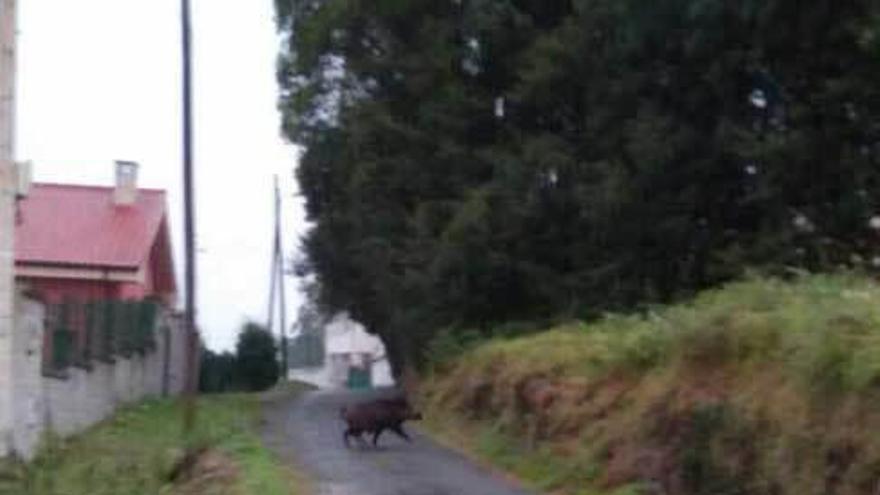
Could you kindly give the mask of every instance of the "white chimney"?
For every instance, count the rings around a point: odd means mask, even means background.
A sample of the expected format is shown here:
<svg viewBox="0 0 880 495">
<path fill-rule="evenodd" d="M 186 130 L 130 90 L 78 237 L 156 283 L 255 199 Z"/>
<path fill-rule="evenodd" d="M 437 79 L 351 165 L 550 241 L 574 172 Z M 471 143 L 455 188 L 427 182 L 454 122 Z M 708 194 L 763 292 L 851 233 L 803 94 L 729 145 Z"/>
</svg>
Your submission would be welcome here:
<svg viewBox="0 0 880 495">
<path fill-rule="evenodd" d="M 32 163 L 28 161 L 26 162 L 17 162 L 15 166 L 16 194 L 16 199 L 22 199 L 28 196 L 30 190 L 32 179 Z"/>
<path fill-rule="evenodd" d="M 114 204 L 119 205 L 130 205 L 134 204 L 137 198 L 137 183 L 138 163 L 129 161 L 116 161 L 114 200 Z"/>
</svg>

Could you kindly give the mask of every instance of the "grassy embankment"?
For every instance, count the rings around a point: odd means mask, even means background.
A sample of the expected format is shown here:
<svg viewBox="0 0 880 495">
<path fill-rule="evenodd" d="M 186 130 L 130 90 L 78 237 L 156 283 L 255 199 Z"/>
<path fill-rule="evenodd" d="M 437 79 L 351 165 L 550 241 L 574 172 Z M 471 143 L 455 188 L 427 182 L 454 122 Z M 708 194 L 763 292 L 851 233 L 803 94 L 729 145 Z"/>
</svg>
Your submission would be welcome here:
<svg viewBox="0 0 880 495">
<path fill-rule="evenodd" d="M 445 438 L 545 491 L 578 495 L 610 493 L 827 495 L 880 494 L 880 286 L 868 280 L 842 276 L 814 276 L 792 283 L 755 279 L 703 294 L 690 303 L 655 310 L 645 317 L 610 317 L 593 324 L 571 324 L 533 336 L 485 343 L 444 364 L 422 384 L 424 409 L 429 412 L 428 426 Z"/>
<path fill-rule="evenodd" d="M 33 495 L 294 495 L 304 493 L 299 478 L 270 454 L 261 443 L 257 430 L 261 404 L 259 395 L 233 394 L 203 397 L 199 401 L 199 421 L 193 444 L 205 449 L 187 473 L 174 483 L 169 481 L 169 475 L 180 462 L 184 449 L 181 433 L 181 414 L 179 404 L 170 400 L 151 401 L 122 410 L 111 419 L 80 436 L 67 441 L 49 440 L 38 459 L 29 466 L 7 466 L 0 471 L 0 494 Z"/>
</svg>

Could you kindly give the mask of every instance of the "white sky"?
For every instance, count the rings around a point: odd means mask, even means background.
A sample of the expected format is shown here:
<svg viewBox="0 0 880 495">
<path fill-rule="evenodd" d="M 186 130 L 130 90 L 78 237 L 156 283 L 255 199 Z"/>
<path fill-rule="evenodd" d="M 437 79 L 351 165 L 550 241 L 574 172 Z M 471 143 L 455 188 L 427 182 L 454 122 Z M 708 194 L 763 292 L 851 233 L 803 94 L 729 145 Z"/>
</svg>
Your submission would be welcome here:
<svg viewBox="0 0 880 495">
<path fill-rule="evenodd" d="M 113 161 L 120 158 L 140 162 L 140 186 L 167 189 L 178 280 L 183 269 L 180 122 L 179 0 L 27 0 L 19 3 L 18 160 L 33 160 L 35 181 L 109 185 L 113 183 Z M 284 201 L 285 251 L 290 255 L 305 227 L 300 198 L 296 197 L 293 176 L 296 150 L 280 137 L 274 71 L 278 42 L 275 34 L 272 1 L 193 0 L 196 188 L 198 249 L 198 319 L 209 348 L 232 349 L 240 325 L 248 318 L 264 321 L 267 309 L 273 217 L 272 174 L 279 173 Z M 294 278 L 287 278 L 288 320 L 293 321 L 300 298 Z"/>
</svg>

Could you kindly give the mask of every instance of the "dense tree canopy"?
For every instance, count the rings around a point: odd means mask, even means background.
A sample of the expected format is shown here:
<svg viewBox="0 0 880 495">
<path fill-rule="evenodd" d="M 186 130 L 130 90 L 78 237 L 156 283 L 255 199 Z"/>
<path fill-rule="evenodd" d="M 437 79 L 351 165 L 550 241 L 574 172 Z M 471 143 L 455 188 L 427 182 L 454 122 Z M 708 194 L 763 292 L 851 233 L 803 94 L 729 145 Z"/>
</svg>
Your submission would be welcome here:
<svg viewBox="0 0 880 495">
<path fill-rule="evenodd" d="M 799 267 L 813 270 L 880 263 L 871 219 L 877 214 L 880 134 L 880 7 L 876 1 L 701 0 L 276 0 L 279 30 L 286 36 L 278 65 L 284 133 L 305 149 L 297 174 L 314 227 L 304 239 L 310 267 L 320 282 L 320 301 L 329 308 L 346 310 L 385 340 L 397 367 L 406 359 L 418 360 L 426 342 L 442 328 L 488 330 L 501 322 L 589 316 L 674 298 L 737 276 L 747 267 Z"/>
</svg>

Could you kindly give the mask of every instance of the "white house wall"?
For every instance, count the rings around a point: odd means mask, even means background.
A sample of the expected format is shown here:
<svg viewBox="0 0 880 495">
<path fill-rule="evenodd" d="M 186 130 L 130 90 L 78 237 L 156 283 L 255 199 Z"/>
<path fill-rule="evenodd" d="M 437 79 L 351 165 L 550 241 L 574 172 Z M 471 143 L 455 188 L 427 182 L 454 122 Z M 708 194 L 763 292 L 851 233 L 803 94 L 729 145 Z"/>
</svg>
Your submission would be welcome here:
<svg viewBox="0 0 880 495">
<path fill-rule="evenodd" d="M 362 366 L 370 362 L 371 378 L 373 386 L 389 386 L 395 383 L 386 356 L 384 344 L 379 338 L 368 333 L 362 325 L 352 319 L 345 313 L 339 313 L 325 327 L 324 335 L 325 349 L 325 361 L 323 367 L 294 369 L 289 371 L 289 378 L 303 381 L 322 388 L 344 388 L 347 383 L 349 369 L 353 366 Z"/>
<path fill-rule="evenodd" d="M 352 320 L 345 314 L 341 314 L 332 320 L 326 327 L 326 346 L 327 354 L 357 354 L 366 353 L 376 357 L 384 355 L 384 346 L 379 338 L 366 332 L 365 328 L 360 324 Z"/>
<path fill-rule="evenodd" d="M 395 381 L 393 377 L 389 361 L 386 358 L 373 363 L 371 371 L 373 385 L 381 387 L 384 386 L 391 386 L 395 384 Z"/>
</svg>

